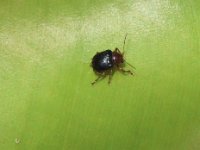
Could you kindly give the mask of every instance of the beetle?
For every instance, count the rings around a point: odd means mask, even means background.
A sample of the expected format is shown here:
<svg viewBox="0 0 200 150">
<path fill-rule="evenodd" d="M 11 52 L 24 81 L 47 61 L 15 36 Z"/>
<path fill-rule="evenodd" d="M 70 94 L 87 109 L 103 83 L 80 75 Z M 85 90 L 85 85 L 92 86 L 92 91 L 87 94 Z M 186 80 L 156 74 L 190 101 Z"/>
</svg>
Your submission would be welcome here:
<svg viewBox="0 0 200 150">
<path fill-rule="evenodd" d="M 127 34 L 126 33 L 124 40 L 123 48 L 123 52 L 122 52 L 117 48 L 114 49 L 114 51 L 111 51 L 110 49 L 102 51 L 103 52 L 98 52 L 94 55 L 92 59 L 91 66 L 93 69 L 94 73 L 98 75 L 98 78 L 91 83 L 93 85 L 98 81 L 101 79 L 106 78 L 104 77 L 109 76 L 108 84 L 112 83 L 111 82 L 112 77 L 115 71 L 117 71 L 117 70 L 123 73 L 127 73 L 131 75 L 134 75 L 132 71 L 128 70 L 124 70 L 125 63 L 134 68 L 136 68 L 132 66 L 132 65 L 125 61 L 124 56 L 124 48 L 127 36 Z"/>
</svg>

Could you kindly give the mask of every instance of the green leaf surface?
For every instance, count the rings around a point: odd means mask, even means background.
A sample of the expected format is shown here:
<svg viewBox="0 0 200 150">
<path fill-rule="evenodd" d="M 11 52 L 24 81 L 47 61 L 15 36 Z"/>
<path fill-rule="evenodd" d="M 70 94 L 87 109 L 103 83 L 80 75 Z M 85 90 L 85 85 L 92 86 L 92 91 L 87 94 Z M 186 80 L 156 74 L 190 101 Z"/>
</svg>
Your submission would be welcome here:
<svg viewBox="0 0 200 150">
<path fill-rule="evenodd" d="M 57 0 L 18 0 L 0 0 L 0 150 L 7 150 L 200 150 L 200 144 L 200 12 L 200 2 L 196 0 L 125 0 L 98 1 L 94 0 L 77 0 L 71 1 Z M 99 82 L 93 87 L 90 83 L 97 79 L 90 66 L 91 59 L 96 52 L 117 47 L 122 50 L 124 35 L 128 33 L 125 49 L 125 56 L 127 61 L 136 67 L 134 77 L 115 72 L 110 86 L 107 78 Z M 128 65 L 126 69 L 132 69 Z"/>
</svg>

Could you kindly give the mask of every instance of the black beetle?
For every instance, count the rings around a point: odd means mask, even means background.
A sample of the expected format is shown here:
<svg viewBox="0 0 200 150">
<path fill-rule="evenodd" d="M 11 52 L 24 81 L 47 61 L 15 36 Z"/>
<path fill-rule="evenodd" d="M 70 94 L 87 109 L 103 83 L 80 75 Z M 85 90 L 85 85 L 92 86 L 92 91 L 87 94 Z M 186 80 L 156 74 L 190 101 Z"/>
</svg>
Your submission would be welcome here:
<svg viewBox="0 0 200 150">
<path fill-rule="evenodd" d="M 98 77 L 95 81 L 90 84 L 94 85 L 99 79 L 102 79 L 108 75 L 109 75 L 108 85 L 109 84 L 110 84 L 112 76 L 113 76 L 114 72 L 115 71 L 117 70 L 122 72 L 123 73 L 130 73 L 128 74 L 132 75 L 134 74 L 129 70 L 125 70 L 123 69 L 124 65 L 124 63 L 126 63 L 132 67 L 134 68 L 134 67 L 125 61 L 124 56 L 124 48 L 127 35 L 127 33 L 124 39 L 123 50 L 123 52 L 122 52 L 117 48 L 116 47 L 114 51 L 108 50 L 110 49 L 101 52 L 97 52 L 92 59 L 91 65 L 93 69 L 93 70 L 98 76 Z"/>
</svg>

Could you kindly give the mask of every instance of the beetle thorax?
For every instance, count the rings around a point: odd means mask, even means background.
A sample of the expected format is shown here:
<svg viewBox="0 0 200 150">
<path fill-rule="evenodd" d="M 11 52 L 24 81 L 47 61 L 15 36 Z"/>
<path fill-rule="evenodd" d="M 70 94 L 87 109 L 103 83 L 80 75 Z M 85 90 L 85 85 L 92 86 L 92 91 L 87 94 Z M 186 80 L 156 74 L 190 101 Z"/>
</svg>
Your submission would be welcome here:
<svg viewBox="0 0 200 150">
<path fill-rule="evenodd" d="M 124 62 L 123 55 L 123 54 L 117 52 L 113 52 L 112 57 L 113 62 L 115 65 L 122 64 Z"/>
</svg>

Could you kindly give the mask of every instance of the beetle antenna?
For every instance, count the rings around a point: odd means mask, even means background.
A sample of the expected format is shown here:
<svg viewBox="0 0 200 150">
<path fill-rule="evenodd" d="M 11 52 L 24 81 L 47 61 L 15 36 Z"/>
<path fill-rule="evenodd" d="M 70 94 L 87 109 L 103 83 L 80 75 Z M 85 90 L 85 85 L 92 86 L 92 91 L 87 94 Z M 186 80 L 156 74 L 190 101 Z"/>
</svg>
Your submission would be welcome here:
<svg viewBox="0 0 200 150">
<path fill-rule="evenodd" d="M 125 60 L 124 61 L 125 63 L 134 69 L 136 69 L 136 68 Z"/>
<path fill-rule="evenodd" d="M 124 39 L 123 48 L 123 53 L 121 54 L 124 54 L 125 50 L 125 48 L 124 50 L 126 39 L 128 34 L 127 32 Z M 136 68 L 125 60 L 124 61 L 125 63 L 134 69 L 136 69 Z"/>
<path fill-rule="evenodd" d="M 123 48 L 123 55 L 125 51 L 124 49 L 126 40 L 128 34 L 127 32 L 124 39 Z"/>
</svg>

